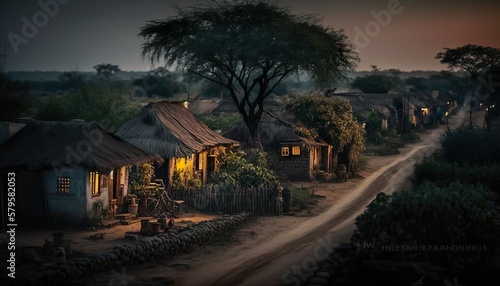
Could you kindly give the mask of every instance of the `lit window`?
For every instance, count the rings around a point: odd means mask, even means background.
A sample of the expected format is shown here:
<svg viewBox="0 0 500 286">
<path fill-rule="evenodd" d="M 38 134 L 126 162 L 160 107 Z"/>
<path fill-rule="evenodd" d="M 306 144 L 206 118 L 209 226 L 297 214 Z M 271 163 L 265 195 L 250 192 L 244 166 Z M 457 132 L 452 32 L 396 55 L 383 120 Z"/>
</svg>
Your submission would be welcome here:
<svg viewBox="0 0 500 286">
<path fill-rule="evenodd" d="M 288 147 L 282 147 L 281 150 L 281 156 L 289 156 L 290 154 L 290 148 Z"/>
<path fill-rule="evenodd" d="M 204 159 L 203 157 L 203 153 L 199 153 L 198 155 L 197 170 L 203 170 L 203 162 L 204 164 L 203 160 Z"/>
<path fill-rule="evenodd" d="M 69 194 L 70 192 L 70 178 L 68 177 L 58 177 L 57 180 L 57 193 L 65 194 Z"/>
<path fill-rule="evenodd" d="M 92 194 L 92 196 L 96 196 L 100 195 L 100 186 L 99 173 L 95 172 L 90 172 L 90 186 Z"/>
<path fill-rule="evenodd" d="M 300 146 L 292 146 L 292 155 L 300 155 Z"/>
</svg>

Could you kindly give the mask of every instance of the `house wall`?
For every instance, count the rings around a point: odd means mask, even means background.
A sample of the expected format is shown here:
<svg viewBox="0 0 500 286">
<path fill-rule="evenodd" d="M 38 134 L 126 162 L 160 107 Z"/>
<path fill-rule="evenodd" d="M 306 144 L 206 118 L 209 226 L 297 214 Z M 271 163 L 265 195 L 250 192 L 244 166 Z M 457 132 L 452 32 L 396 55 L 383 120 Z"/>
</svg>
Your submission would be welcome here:
<svg viewBox="0 0 500 286">
<path fill-rule="evenodd" d="M 173 182 L 173 178 L 174 172 L 178 172 L 181 180 L 183 182 L 187 180 L 188 179 L 193 178 L 194 174 L 194 154 L 190 156 L 182 158 L 171 158 L 171 170 L 170 179 L 171 177 L 170 184 L 174 183 Z"/>
<path fill-rule="evenodd" d="M 45 191 L 47 192 L 48 207 L 51 218 L 55 220 L 70 221 L 80 221 L 94 218 L 99 220 L 102 210 L 107 210 L 109 206 L 109 197 L 108 186 L 109 174 L 100 174 L 100 195 L 96 196 L 91 196 L 89 171 L 84 168 L 79 167 L 75 168 L 65 168 L 55 168 L 44 170 L 42 173 Z M 69 193 L 57 193 L 57 187 L 58 177 L 70 177 L 70 189 Z M 99 211 L 97 208 L 99 205 Z"/>
<path fill-rule="evenodd" d="M 100 195 L 92 195 L 90 184 L 90 172 L 87 171 L 85 175 L 86 175 L 86 217 L 92 219 L 99 219 L 105 209 L 107 211 L 109 207 L 109 195 L 108 182 L 110 177 L 110 173 L 104 174 L 99 173 L 100 187 Z"/>
<path fill-rule="evenodd" d="M 228 149 L 224 147 L 214 147 L 203 151 L 186 158 L 169 158 L 169 184 L 172 184 L 172 180 L 175 171 L 179 172 L 182 182 L 187 183 L 185 181 L 196 177 L 197 178 L 201 179 L 202 183 L 206 183 L 211 173 L 218 170 L 220 162 L 219 163 L 217 159 L 221 153 L 225 152 Z"/>
<path fill-rule="evenodd" d="M 42 173 L 42 178 L 47 195 L 49 214 L 53 220 L 81 220 L 86 217 L 87 201 L 88 176 L 84 168 L 55 168 L 44 170 Z M 58 177 L 70 177 L 70 192 L 67 194 L 63 194 L 57 193 L 57 185 Z"/>
<path fill-rule="evenodd" d="M 266 148 L 267 158 L 268 163 L 270 168 L 277 174 L 280 180 L 301 181 L 309 181 L 314 179 L 313 173 L 313 169 L 311 163 L 312 160 L 310 151 L 305 147 L 301 147 L 301 154 L 297 156 L 289 155 L 291 156 L 285 157 L 281 156 L 281 150 L 278 146 L 277 148 Z"/>
</svg>

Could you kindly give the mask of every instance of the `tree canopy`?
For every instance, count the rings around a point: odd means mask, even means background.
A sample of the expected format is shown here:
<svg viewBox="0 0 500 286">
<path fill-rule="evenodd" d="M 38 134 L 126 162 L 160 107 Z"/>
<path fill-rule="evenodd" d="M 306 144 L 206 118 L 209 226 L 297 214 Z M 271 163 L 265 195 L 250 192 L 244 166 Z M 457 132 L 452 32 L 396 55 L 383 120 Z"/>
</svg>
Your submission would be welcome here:
<svg viewBox="0 0 500 286">
<path fill-rule="evenodd" d="M 495 87 L 491 80 L 492 75 L 497 68 L 500 67 L 500 49 L 496 48 L 469 44 L 456 48 L 445 48 L 445 51 L 437 54 L 435 58 L 441 61 L 440 63 L 445 64 L 450 68 L 459 68 L 469 73 L 472 84 L 480 84 L 487 92 L 486 96 L 482 95 L 482 99 L 488 99 L 495 90 Z M 474 96 L 477 96 L 473 90 L 472 96 L 465 103 L 470 103 L 470 126 L 473 125 L 472 119 L 473 103 Z M 487 77 L 490 77 L 490 81 L 488 81 Z M 496 97 L 493 101 L 497 101 Z"/>
<path fill-rule="evenodd" d="M 471 76 L 474 79 L 482 73 L 486 72 L 494 66 L 500 66 L 500 49 L 496 48 L 468 44 L 464 46 L 456 48 L 444 48 L 445 52 L 440 52 L 436 55 L 436 59 L 440 60 L 440 63 L 446 65 L 450 68 L 458 68 L 467 71 Z"/>
<path fill-rule="evenodd" d="M 337 97 L 327 97 L 319 91 L 307 96 L 301 95 L 293 95 L 287 98 L 286 103 L 286 108 L 296 115 L 299 120 L 307 127 L 316 138 L 313 139 L 320 139 L 334 146 L 336 152 L 347 152 L 349 162 L 344 162 L 351 171 L 357 166 L 352 166 L 361 155 L 361 153 L 364 149 L 364 130 L 353 115 L 352 108 L 347 100 Z"/>
<path fill-rule="evenodd" d="M 66 121 L 74 119 L 81 119 L 87 121 L 95 121 L 112 131 L 117 130 L 124 122 L 130 118 L 140 110 L 140 106 L 130 101 L 130 91 L 116 88 L 109 89 L 102 84 L 88 84 L 76 89 L 71 90 L 68 94 L 63 97 L 54 96 L 38 103 L 34 116 L 36 119 L 41 120 Z"/>
<path fill-rule="evenodd" d="M 121 70 L 118 65 L 114 65 L 107 63 L 102 63 L 104 64 L 99 64 L 94 66 L 95 71 L 96 69 L 97 74 L 100 79 L 108 81 L 117 73 L 121 71 Z"/>
<path fill-rule="evenodd" d="M 289 10 L 263 0 L 254 0 L 241 3 L 234 1 L 212 1 L 183 10 L 179 9 L 177 15 L 165 20 L 152 21 L 140 29 L 140 34 L 144 39 L 142 56 L 148 56 L 153 63 L 163 60 L 167 66 L 187 70 L 205 79 L 225 87 L 230 94 L 250 131 L 254 140 L 258 142 L 258 127 L 263 110 L 265 100 L 283 79 L 293 74 L 308 73 L 317 82 L 323 85 L 333 85 L 335 81 L 344 78 L 346 72 L 354 69 L 358 61 L 358 57 L 343 31 L 320 25 L 321 19 L 315 15 L 294 15 Z"/>
<path fill-rule="evenodd" d="M 387 93 L 391 90 L 401 88 L 403 84 L 400 78 L 396 76 L 392 76 L 380 74 L 374 74 L 361 77 L 356 77 L 351 85 L 352 87 L 360 90 L 364 93 Z"/>
</svg>

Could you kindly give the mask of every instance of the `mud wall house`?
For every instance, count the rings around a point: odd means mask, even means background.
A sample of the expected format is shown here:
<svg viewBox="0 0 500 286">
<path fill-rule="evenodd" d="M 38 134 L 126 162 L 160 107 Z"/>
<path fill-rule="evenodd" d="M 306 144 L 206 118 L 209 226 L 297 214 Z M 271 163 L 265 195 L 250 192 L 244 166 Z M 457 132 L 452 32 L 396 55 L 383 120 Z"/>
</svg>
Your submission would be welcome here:
<svg viewBox="0 0 500 286">
<path fill-rule="evenodd" d="M 259 125 L 259 135 L 263 148 L 267 155 L 267 161 L 269 166 L 278 176 L 281 180 L 302 181 L 310 181 L 315 179 L 318 172 L 322 171 L 329 174 L 333 169 L 334 160 L 333 147 L 328 144 L 310 139 L 300 136 L 293 125 L 282 120 L 264 114 Z M 242 148 L 250 148 L 251 136 L 245 124 L 240 124 L 223 134 L 227 137 L 239 141 Z"/>
<path fill-rule="evenodd" d="M 174 179 L 181 179 L 185 184 L 189 179 L 199 178 L 203 183 L 207 181 L 209 175 L 217 170 L 219 163 L 217 159 L 219 153 L 239 145 L 237 141 L 231 140 L 212 130 L 201 122 L 180 102 L 159 101 L 148 104 L 133 118 L 127 122 L 118 130 L 117 135 L 138 147 L 151 153 L 156 154 L 165 159 L 164 163 L 155 165 L 155 177 L 163 180 L 165 184 L 172 185 Z"/>
<path fill-rule="evenodd" d="M 417 92 L 408 94 L 409 105 L 413 107 L 414 120 L 412 123 L 415 125 L 423 125 L 424 127 L 431 128 L 435 127 L 444 122 L 443 118 L 448 110 L 449 107 L 447 102 L 439 98 L 439 94 L 436 90 L 436 92 L 428 93 Z"/>
<path fill-rule="evenodd" d="M 360 123 L 366 123 L 371 112 L 374 111 L 379 115 L 381 119 L 381 123 L 380 128 L 384 130 L 388 128 L 388 123 L 391 113 L 390 111 L 391 107 L 387 107 L 382 104 L 382 105 L 373 106 L 363 98 L 361 93 L 353 92 L 348 92 L 344 93 L 334 93 L 328 95 L 331 96 L 335 96 L 339 97 L 348 101 L 352 109 L 355 116 Z"/>
<path fill-rule="evenodd" d="M 9 173 L 15 175 L 16 213 L 16 222 L 20 225 L 48 225 L 52 222 L 63 221 L 79 223 L 93 219 L 105 218 L 121 212 L 120 206 L 127 192 L 127 173 L 126 166 L 149 161 L 162 161 L 161 157 L 146 152 L 129 143 L 105 129 L 95 122 L 89 123 L 80 121 L 62 122 L 54 122 L 32 121 L 20 130 L 0 146 L 0 169 L 2 177 L 2 208 L 6 207 L 7 191 L 3 187 L 8 185 L 5 181 Z"/>
<path fill-rule="evenodd" d="M 383 119 L 382 122 L 384 129 L 390 128 L 391 129 L 399 130 L 400 126 L 401 126 L 399 114 L 400 111 L 394 103 L 395 99 L 400 95 L 396 94 L 387 93 L 383 94 L 367 94 L 363 93 L 360 96 L 364 102 L 365 102 L 381 115 Z"/>
</svg>

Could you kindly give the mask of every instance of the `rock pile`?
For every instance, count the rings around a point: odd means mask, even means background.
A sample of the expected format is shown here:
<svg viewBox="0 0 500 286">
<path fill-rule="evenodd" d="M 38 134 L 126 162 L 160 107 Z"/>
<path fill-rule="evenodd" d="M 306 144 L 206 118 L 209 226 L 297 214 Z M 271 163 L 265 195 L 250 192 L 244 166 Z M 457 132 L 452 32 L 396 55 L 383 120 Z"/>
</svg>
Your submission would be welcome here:
<svg viewBox="0 0 500 286">
<path fill-rule="evenodd" d="M 107 253 L 78 258 L 70 261 L 60 261 L 56 263 L 43 265 L 34 275 L 30 275 L 19 273 L 20 277 L 21 285 L 64 285 L 92 275 L 98 272 L 110 270 L 119 266 L 130 265 L 163 259 L 170 259 L 175 256 L 188 250 L 196 245 L 200 245 L 219 240 L 230 235 L 240 226 L 252 218 L 252 214 L 245 212 L 240 214 L 228 216 L 215 220 L 205 221 L 182 228 L 170 230 L 140 240 L 132 244 L 116 246 L 113 250 Z"/>
</svg>

